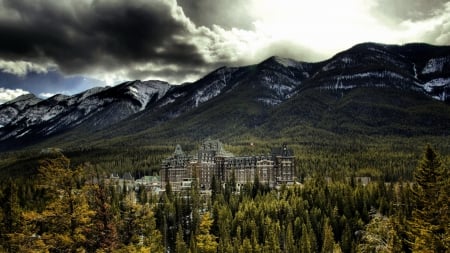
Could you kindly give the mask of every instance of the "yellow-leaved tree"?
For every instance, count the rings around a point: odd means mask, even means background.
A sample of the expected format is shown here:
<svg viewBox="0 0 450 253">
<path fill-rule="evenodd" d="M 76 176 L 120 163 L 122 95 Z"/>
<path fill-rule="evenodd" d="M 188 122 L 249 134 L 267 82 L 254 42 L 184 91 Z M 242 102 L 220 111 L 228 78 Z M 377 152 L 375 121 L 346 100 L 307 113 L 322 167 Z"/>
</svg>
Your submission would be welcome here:
<svg viewBox="0 0 450 253">
<path fill-rule="evenodd" d="M 205 212 L 207 213 L 204 213 L 201 219 L 199 226 L 199 232 L 196 236 L 196 248 L 198 253 L 216 253 L 218 244 L 216 240 L 216 236 L 210 233 L 210 230 L 213 223 L 213 220 L 209 212 Z"/>
<path fill-rule="evenodd" d="M 89 208 L 86 195 L 87 187 L 84 181 L 83 167 L 72 168 L 70 165 L 70 160 L 60 153 L 56 153 L 50 158 L 44 159 L 40 161 L 39 174 L 39 188 L 45 192 L 47 201 L 45 206 L 42 210 L 28 211 L 22 213 L 24 226 L 23 233 L 16 235 L 13 239 L 19 243 L 21 252 L 75 252 L 84 251 L 86 239 L 91 227 L 91 217 L 96 213 Z"/>
</svg>

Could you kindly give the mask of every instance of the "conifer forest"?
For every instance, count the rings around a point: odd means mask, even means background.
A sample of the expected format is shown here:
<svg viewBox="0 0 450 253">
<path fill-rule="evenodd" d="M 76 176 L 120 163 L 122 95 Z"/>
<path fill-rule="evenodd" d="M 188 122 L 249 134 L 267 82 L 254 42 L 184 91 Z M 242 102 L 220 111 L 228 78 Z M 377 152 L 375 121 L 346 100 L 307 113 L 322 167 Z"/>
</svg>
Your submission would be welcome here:
<svg viewBox="0 0 450 253">
<path fill-rule="evenodd" d="M 430 252 L 450 252 L 450 185 L 447 156 L 441 154 L 430 145 L 416 148 L 420 151 L 416 159 L 401 153 L 392 154 L 382 158 L 380 154 L 367 158 L 359 153 L 360 159 L 343 154 L 348 167 L 361 165 L 365 159 L 375 167 L 366 167 L 355 170 L 338 168 L 331 157 L 314 160 L 313 149 L 306 160 L 304 152 L 296 156 L 298 179 L 297 184 L 271 188 L 259 182 L 257 178 L 237 191 L 232 180 L 220 184 L 213 176 L 210 194 L 204 194 L 195 183 L 186 191 L 172 191 L 170 184 L 158 195 L 141 188 L 130 189 L 124 185 L 113 184 L 107 181 L 106 163 L 74 162 L 69 156 L 77 160 L 76 153 L 64 154 L 58 151 L 33 157 L 25 154 L 21 157 L 37 167 L 33 174 L 25 177 L 11 176 L 2 178 L 0 197 L 1 203 L 0 216 L 0 252 L 199 252 Z M 160 153 L 153 149 L 155 165 L 168 151 L 160 147 Z M 370 182 L 363 184 L 355 180 L 356 176 L 367 176 L 371 178 Z M 228 146 L 234 152 L 250 152 L 246 147 Z M 380 161 L 388 161 L 392 173 L 388 174 L 379 169 L 388 166 Z M 122 161 L 123 164 L 133 164 L 133 161 Z M 377 157 L 379 163 L 369 162 Z M 152 164 L 151 159 L 147 158 L 145 163 Z M 132 171 L 136 175 L 146 171 Z M 326 165 L 335 168 L 327 171 Z"/>
</svg>

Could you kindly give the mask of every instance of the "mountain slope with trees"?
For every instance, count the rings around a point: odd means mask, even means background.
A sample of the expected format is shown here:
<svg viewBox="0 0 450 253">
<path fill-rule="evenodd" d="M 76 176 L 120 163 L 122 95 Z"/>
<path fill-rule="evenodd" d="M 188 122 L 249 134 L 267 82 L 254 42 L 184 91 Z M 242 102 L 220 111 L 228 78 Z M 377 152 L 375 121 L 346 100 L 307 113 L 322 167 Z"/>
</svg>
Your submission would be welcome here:
<svg viewBox="0 0 450 253">
<path fill-rule="evenodd" d="M 58 96 L 42 101 L 29 97 L 1 105 L 0 149 L 4 151 L 32 147 L 64 147 L 92 145 L 100 145 L 106 138 L 119 145 L 145 145 L 158 141 L 181 139 L 193 141 L 210 136 L 229 138 L 248 135 L 271 138 L 300 129 L 314 128 L 338 134 L 387 135 L 448 135 L 450 111 L 448 101 L 450 82 L 450 47 L 421 44 L 409 44 L 401 46 L 366 43 L 357 45 L 325 61 L 316 63 L 306 63 L 278 57 L 272 57 L 256 65 L 240 67 L 225 67 L 215 70 L 198 81 L 177 86 L 157 81 L 136 81 L 109 88 L 91 90 L 72 97 Z"/>
</svg>

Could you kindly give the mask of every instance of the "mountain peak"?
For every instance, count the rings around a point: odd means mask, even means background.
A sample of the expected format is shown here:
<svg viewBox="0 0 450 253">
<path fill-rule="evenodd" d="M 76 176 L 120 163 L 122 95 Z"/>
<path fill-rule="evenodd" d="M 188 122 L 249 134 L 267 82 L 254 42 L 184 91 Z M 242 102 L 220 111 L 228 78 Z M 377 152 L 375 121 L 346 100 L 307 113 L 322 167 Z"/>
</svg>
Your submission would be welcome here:
<svg viewBox="0 0 450 253">
<path fill-rule="evenodd" d="M 61 94 L 57 94 L 47 99 L 47 101 L 55 101 L 59 102 L 67 99 L 71 97 L 70 96 Z"/>
<path fill-rule="evenodd" d="M 90 89 L 89 89 L 75 95 L 80 97 L 80 99 L 83 99 L 98 93 L 103 91 L 111 87 L 95 87 Z"/>
<path fill-rule="evenodd" d="M 174 129 L 181 134 L 199 135 L 221 133 L 231 124 L 228 130 L 239 129 L 246 132 L 246 127 L 257 127 L 265 124 L 285 126 L 284 122 L 293 122 L 297 119 L 312 125 L 320 125 L 319 119 L 336 118 L 332 125 L 342 121 L 337 118 L 355 114 L 355 120 L 364 119 L 359 124 L 372 124 L 374 115 L 380 116 L 373 126 L 388 126 L 396 131 L 397 117 L 390 118 L 395 124 L 386 123 L 390 115 L 403 115 L 403 122 L 435 123 L 444 129 L 449 109 L 446 104 L 450 96 L 450 47 L 443 47 L 414 44 L 403 46 L 372 43 L 362 43 L 340 53 L 325 61 L 313 63 L 301 62 L 288 58 L 273 56 L 255 65 L 239 67 L 220 67 L 194 82 L 182 85 L 174 85 L 161 81 L 128 81 L 113 87 L 95 88 L 71 97 L 58 95 L 39 103 L 40 99 L 31 94 L 20 97 L 0 107 L 0 125 L 4 126 L 0 132 L 0 141 L 11 141 L 13 147 L 20 141 L 44 139 L 62 133 L 74 133 L 85 136 L 98 133 L 112 136 L 137 132 L 151 132 L 156 126 L 163 130 L 154 134 L 172 135 Z M 440 108 L 441 113 L 430 119 L 424 114 L 416 117 L 404 112 L 405 103 L 416 106 L 429 104 Z M 271 114 L 279 115 L 279 119 L 271 120 Z M 336 125 L 333 129 L 343 129 L 347 126 Z M 65 138 L 79 138 L 66 134 Z M 339 114 L 341 109 L 345 114 Z"/>
<path fill-rule="evenodd" d="M 283 57 L 277 56 L 272 56 L 268 58 L 260 63 L 259 65 L 272 64 L 277 64 L 287 68 L 292 67 L 297 67 L 297 66 L 302 63 L 290 58 Z"/>
<path fill-rule="evenodd" d="M 297 67 L 299 64 L 300 63 L 292 59 L 288 58 L 281 57 L 277 56 L 273 56 L 272 59 L 274 61 L 284 66 L 285 67 Z"/>
<path fill-rule="evenodd" d="M 41 101 L 41 99 L 36 97 L 34 94 L 30 93 L 28 93 L 15 98 L 15 99 L 9 101 L 4 104 L 12 104 L 25 101 L 32 102 L 30 103 L 35 104 Z"/>
</svg>

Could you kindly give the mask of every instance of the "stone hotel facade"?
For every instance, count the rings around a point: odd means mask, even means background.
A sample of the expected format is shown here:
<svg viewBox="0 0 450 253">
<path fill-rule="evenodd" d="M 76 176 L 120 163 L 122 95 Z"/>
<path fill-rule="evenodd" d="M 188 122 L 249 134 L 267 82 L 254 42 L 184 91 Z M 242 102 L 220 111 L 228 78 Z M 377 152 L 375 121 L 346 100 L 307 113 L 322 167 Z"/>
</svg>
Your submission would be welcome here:
<svg viewBox="0 0 450 253">
<path fill-rule="evenodd" d="M 211 181 L 214 176 L 219 182 L 224 183 L 230 180 L 234 176 L 236 184 L 236 190 L 245 184 L 254 182 L 256 176 L 258 176 L 259 181 L 272 187 L 282 184 L 292 184 L 295 179 L 295 170 L 294 155 L 292 150 L 288 149 L 286 143 L 280 148 L 273 149 L 270 155 L 245 156 L 235 156 L 223 148 L 221 141 L 208 139 L 202 143 L 197 153 L 193 156 L 186 154 L 182 149 L 180 145 L 177 145 L 173 154 L 169 157 L 163 160 L 160 172 L 161 184 L 163 188 L 169 182 L 173 190 L 181 190 L 184 188 L 190 188 L 193 177 L 197 179 L 201 189 L 208 190 L 211 188 Z"/>
</svg>

